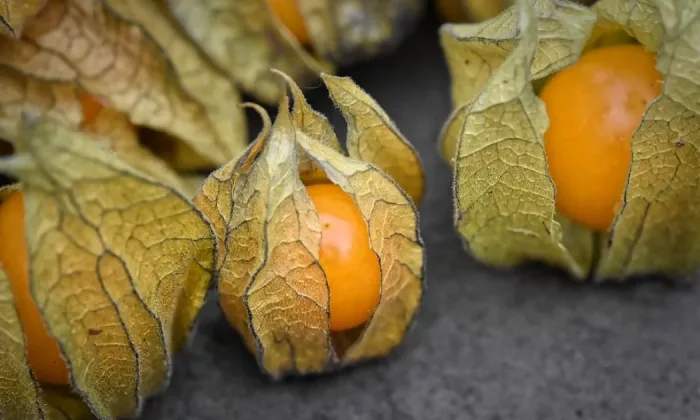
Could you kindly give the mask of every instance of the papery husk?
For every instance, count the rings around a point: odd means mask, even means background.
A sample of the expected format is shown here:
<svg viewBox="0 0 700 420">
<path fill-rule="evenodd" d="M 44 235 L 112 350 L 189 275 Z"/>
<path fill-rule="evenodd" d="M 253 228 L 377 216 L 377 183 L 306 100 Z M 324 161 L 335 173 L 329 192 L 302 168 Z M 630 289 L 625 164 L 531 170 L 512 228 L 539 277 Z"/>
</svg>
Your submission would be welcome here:
<svg viewBox="0 0 700 420">
<path fill-rule="evenodd" d="M 699 162 L 694 144 L 700 142 L 698 135 L 700 104 L 700 78 L 695 64 L 699 53 L 692 46 L 700 43 L 700 6 L 691 1 L 657 0 L 653 1 L 601 0 L 591 10 L 568 2 L 550 1 L 521 1 L 492 20 L 476 25 L 445 25 L 441 30 L 442 43 L 453 79 L 454 110 L 441 135 L 441 154 L 454 165 L 455 223 L 470 252 L 486 264 L 510 268 L 529 260 L 546 261 L 581 279 L 591 276 L 597 281 L 622 280 L 641 274 L 663 274 L 673 278 L 683 278 L 700 267 L 697 213 L 700 198 L 695 191 Z M 556 214 L 555 189 L 547 168 L 542 136 L 549 125 L 545 108 L 533 89 L 554 72 L 574 62 L 585 49 L 635 40 L 657 54 L 657 66 L 664 76 L 662 94 L 648 108 L 632 140 L 632 162 L 623 200 L 610 233 L 603 237 Z"/>
<path fill-rule="evenodd" d="M 263 112 L 264 128 L 256 140 L 242 156 L 214 172 L 202 187 L 194 202 L 212 222 L 224 255 L 219 258 L 218 288 L 221 306 L 229 321 L 242 336 L 247 346 L 256 356 L 262 371 L 273 377 L 323 373 L 365 360 L 386 356 L 401 342 L 414 317 L 422 295 L 424 254 L 418 227 L 418 216 L 411 198 L 394 180 L 376 166 L 344 155 L 327 120 L 308 106 L 297 86 L 286 77 L 295 99 L 295 108 L 290 116 L 286 95 L 281 103 L 274 126 Z M 361 329 L 332 335 L 329 329 L 330 293 L 323 270 L 318 262 L 321 234 L 318 216 L 302 182 L 321 171 L 327 182 L 335 183 L 352 197 L 367 222 L 372 249 L 378 256 L 382 272 L 380 300 L 371 318 Z M 365 95 L 351 80 L 324 75 L 328 88 L 333 82 L 342 84 L 358 95 Z M 340 107 L 348 119 L 366 118 L 354 107 Z M 414 166 L 415 173 L 422 173 L 417 155 L 407 162 Z M 413 150 L 406 143 L 398 157 Z M 378 112 L 378 105 L 372 101 L 368 106 Z M 386 141 L 380 136 L 374 138 L 376 142 Z M 385 140 L 394 145 L 395 138 Z M 387 125 L 385 130 L 396 130 Z"/>
<path fill-rule="evenodd" d="M 17 154 L 0 160 L 0 170 L 19 178 L 25 207 L 25 228 L 28 247 L 30 290 L 49 331 L 57 340 L 69 369 L 72 395 L 51 394 L 45 399 L 62 410 L 72 412 L 85 403 L 94 416 L 104 419 L 139 416 L 144 400 L 166 389 L 171 373 L 173 356 L 186 342 L 213 275 L 217 248 L 210 225 L 191 202 L 174 189 L 135 169 L 87 135 L 51 118 L 25 115 L 15 143 Z M 42 386 L 41 393 L 50 392 Z"/>
</svg>

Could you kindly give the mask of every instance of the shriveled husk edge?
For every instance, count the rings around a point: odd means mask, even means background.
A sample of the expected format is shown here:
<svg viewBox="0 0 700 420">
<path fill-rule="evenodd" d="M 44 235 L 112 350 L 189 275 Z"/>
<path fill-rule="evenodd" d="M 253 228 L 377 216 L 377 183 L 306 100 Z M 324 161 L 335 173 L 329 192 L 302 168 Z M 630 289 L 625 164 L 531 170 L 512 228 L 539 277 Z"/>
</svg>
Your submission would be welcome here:
<svg viewBox="0 0 700 420">
<path fill-rule="evenodd" d="M 621 206 L 607 236 L 595 274 L 595 281 L 625 281 L 631 277 L 643 275 L 661 275 L 677 282 L 689 282 L 700 267 L 700 197 L 697 192 L 699 168 L 698 155 L 700 124 L 700 105 L 697 100 L 700 89 L 700 79 L 697 70 L 698 51 L 697 46 L 700 41 L 700 3 L 693 0 L 655 0 L 649 5 L 630 0 L 622 1 L 602 0 L 593 6 L 602 19 L 618 26 L 648 50 L 656 53 L 657 68 L 663 75 L 661 94 L 648 106 L 641 123 L 632 136 L 632 158 Z"/>
<path fill-rule="evenodd" d="M 135 169 L 143 172 L 179 190 L 188 191 L 183 185 L 181 174 L 176 173 L 165 161 L 140 144 L 136 126 L 132 125 L 127 115 L 110 108 L 103 108 L 89 121 L 85 120 L 80 99 L 80 90 L 77 85 L 70 83 L 61 83 L 48 81 L 22 73 L 0 63 L 0 84 L 11 91 L 23 87 L 24 97 L 19 106 L 11 101 L 7 103 L 0 101 L 0 113 L 5 118 L 0 118 L 0 141 L 7 141 L 10 145 L 16 141 L 19 135 L 22 113 L 26 111 L 49 116 L 61 122 L 71 129 L 90 135 L 97 142 L 103 143 Z"/>
<path fill-rule="evenodd" d="M 583 45 L 581 37 L 587 34 L 587 24 L 592 26 L 593 16 L 582 7 L 569 3 L 541 0 L 536 3 L 522 0 L 494 19 L 476 24 L 444 25 L 441 30 L 441 39 L 452 77 L 452 95 L 455 109 L 443 128 L 440 142 L 441 154 L 450 160 L 451 148 L 455 147 L 453 190 L 455 227 L 461 235 L 466 249 L 480 261 L 496 267 L 511 268 L 531 260 L 539 260 L 564 269 L 580 278 L 586 276 L 590 251 L 585 249 L 567 250 L 562 243 L 576 242 L 581 232 L 564 230 L 569 225 L 556 216 L 554 198 L 554 184 L 547 171 L 542 136 L 546 128 L 546 115 L 544 106 L 534 92 L 530 82 L 535 78 L 542 78 L 574 61 Z M 555 31 L 556 39 L 566 43 L 559 52 L 552 50 L 551 41 L 543 46 L 538 43 L 538 26 L 535 16 L 537 7 L 546 10 L 550 30 Z M 500 153 L 499 143 L 503 143 L 504 155 Z"/>
</svg>

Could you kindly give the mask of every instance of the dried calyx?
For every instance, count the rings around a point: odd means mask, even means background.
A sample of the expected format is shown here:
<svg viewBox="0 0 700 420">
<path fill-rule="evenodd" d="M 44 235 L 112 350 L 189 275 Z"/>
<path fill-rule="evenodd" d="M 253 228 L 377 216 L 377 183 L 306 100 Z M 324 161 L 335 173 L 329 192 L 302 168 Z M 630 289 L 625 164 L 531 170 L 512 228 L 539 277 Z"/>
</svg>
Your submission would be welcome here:
<svg viewBox="0 0 700 420">
<path fill-rule="evenodd" d="M 660 274 L 682 279 L 700 267 L 698 256 L 698 198 L 691 186 L 697 182 L 697 147 L 684 147 L 699 142 L 700 111 L 696 94 L 700 88 L 700 77 L 696 72 L 697 51 L 689 46 L 698 44 L 700 10 L 696 2 L 679 0 L 656 0 L 650 3 L 633 0 L 600 0 L 591 9 L 571 3 L 546 0 L 522 1 L 492 20 L 473 25 L 445 25 L 441 30 L 441 41 L 451 71 L 454 109 L 441 134 L 441 154 L 453 164 L 456 226 L 470 250 L 480 260 L 493 265 L 510 267 L 529 260 L 539 260 L 564 269 L 577 278 L 593 277 L 596 281 L 621 280 L 641 274 Z M 549 122 L 547 110 L 536 93 L 553 74 L 577 61 L 583 51 L 620 42 L 636 42 L 656 55 L 657 67 L 664 79 L 660 95 L 646 109 L 644 117 L 631 138 L 632 157 L 624 193 L 610 232 L 600 234 L 566 219 L 556 212 L 554 183 L 550 175 L 543 141 Z"/>
<path fill-rule="evenodd" d="M 418 156 L 375 102 L 348 79 L 324 75 L 323 80 L 348 121 L 348 156 L 344 154 L 328 121 L 309 107 L 300 90 L 288 77 L 283 75 L 290 87 L 296 104 L 291 115 L 286 95 L 282 101 L 274 125 L 268 122 L 256 140 L 242 155 L 212 174 L 204 183 L 194 202 L 212 221 L 220 246 L 218 287 L 221 305 L 229 321 L 243 337 L 250 350 L 255 353 L 262 369 L 272 377 L 323 372 L 368 359 L 385 356 L 401 342 L 417 310 L 422 293 L 423 248 L 418 229 L 418 215 L 408 190 L 419 200 L 423 190 L 423 174 Z M 322 214 L 310 197 L 311 183 L 337 186 L 350 198 L 357 209 L 367 233 L 371 250 L 379 264 L 380 281 L 376 305 L 363 324 L 349 330 L 332 332 L 333 291 L 340 290 L 332 283 L 330 267 L 321 265 L 324 227 L 319 221 Z M 349 285 L 364 279 L 346 278 Z"/>
<path fill-rule="evenodd" d="M 99 418 L 138 416 L 145 400 L 168 386 L 174 354 L 185 344 L 213 275 L 216 251 L 211 226 L 190 201 L 172 188 L 137 170 L 84 134 L 47 117 L 25 119 L 15 140 L 16 154 L 0 160 L 0 171 L 12 174 L 20 181 L 18 188 L 24 202 L 24 228 L 27 241 L 26 254 L 18 250 L 15 258 L 27 260 L 29 299 L 11 291 L 21 289 L 21 274 L 9 271 L 0 278 L 1 301 L 10 323 L 0 328 L 0 335 L 11 338 L 21 337 L 38 323 L 44 323 L 50 334 L 59 344 L 61 356 L 68 368 L 71 393 L 37 382 L 46 376 L 29 374 L 35 366 L 23 357 L 32 341 L 16 340 L 9 357 L 0 358 L 0 378 L 18 378 L 21 383 L 16 394 L 0 392 L 0 410 L 5 415 L 31 409 L 24 418 L 62 418 L 56 412 L 67 418 L 80 418 L 90 412 Z M 22 308 L 34 303 L 38 309 L 35 319 L 28 321 Z M 20 246 L 20 238 L 2 236 L 0 246 Z"/>
</svg>

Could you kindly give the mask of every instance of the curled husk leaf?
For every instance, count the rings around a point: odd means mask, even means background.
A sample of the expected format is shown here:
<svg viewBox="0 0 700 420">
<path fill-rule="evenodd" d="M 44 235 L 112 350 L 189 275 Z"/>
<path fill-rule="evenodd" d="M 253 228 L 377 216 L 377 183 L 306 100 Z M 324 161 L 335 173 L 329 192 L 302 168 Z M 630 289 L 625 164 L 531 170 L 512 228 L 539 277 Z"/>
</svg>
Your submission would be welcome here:
<svg viewBox="0 0 700 420">
<path fill-rule="evenodd" d="M 195 0 L 166 0 L 173 15 L 189 35 L 210 58 L 233 79 L 237 81 L 245 92 L 262 102 L 270 104 L 278 102 L 284 91 L 268 69 L 277 68 L 287 74 L 298 84 L 305 85 L 318 77 L 319 72 L 332 71 L 335 65 L 345 65 L 389 51 L 395 47 L 415 25 L 424 10 L 425 0 L 287 0 L 297 2 L 310 36 L 313 52 L 308 52 L 282 24 L 267 4 L 267 0 L 229 0 L 212 3 Z"/>
<path fill-rule="evenodd" d="M 163 390 L 169 383 L 173 355 L 185 344 L 212 278 L 216 249 L 212 231 L 208 222 L 192 203 L 174 189 L 135 169 L 90 137 L 48 117 L 24 117 L 15 144 L 17 154 L 0 160 L 0 170 L 18 178 L 25 205 L 25 224 L 31 292 L 49 331 L 57 340 L 69 370 L 72 393 L 57 393 L 26 380 L 21 400 L 13 403 L 42 408 L 41 394 L 49 404 L 71 413 L 84 403 L 94 416 L 105 419 L 138 416 L 145 399 Z M 28 370 L 23 350 L 18 346 L 11 354 Z M 0 333 L 17 335 L 17 325 L 0 329 Z M 6 397 L 4 386 L 0 401 Z"/>
<path fill-rule="evenodd" d="M 240 97 L 234 82 L 212 64 L 171 18 L 166 7 L 156 0 L 46 0 L 36 15 L 24 25 L 21 37 L 0 36 L 0 90 L 11 93 L 0 98 L 0 137 L 12 141 L 17 135 L 21 111 L 38 108 L 47 110 L 71 128 L 87 123 L 81 96 L 89 96 L 109 109 L 98 124 L 102 130 L 113 128 L 108 136 L 126 135 L 119 141 L 133 144 L 121 155 L 133 165 L 140 160 L 141 166 L 164 165 L 135 142 L 137 127 L 145 127 L 164 134 L 178 149 L 184 142 L 200 162 L 198 166 L 216 167 L 226 162 L 246 147 L 247 131 L 244 116 L 238 105 Z M 191 165 L 178 165 L 185 169 L 192 169 Z"/>
<path fill-rule="evenodd" d="M 419 235 L 417 211 L 409 195 L 380 166 L 387 157 L 376 154 L 381 161 L 376 162 L 359 160 L 357 150 L 350 157 L 344 154 L 328 120 L 310 108 L 301 90 L 283 73 L 294 98 L 294 109 L 290 116 L 288 99 L 284 95 L 274 126 L 262 109 L 265 127 L 258 137 L 242 155 L 213 173 L 204 183 L 194 202 L 212 222 L 220 246 L 218 288 L 221 306 L 228 320 L 242 336 L 247 346 L 256 356 L 262 370 L 273 377 L 321 373 L 365 360 L 385 356 L 401 342 L 414 317 L 422 295 L 424 255 L 422 241 Z M 379 259 L 381 270 L 381 286 L 379 302 L 368 323 L 353 330 L 334 334 L 329 331 L 329 290 L 324 272 L 318 262 L 321 234 L 318 215 L 306 191 L 305 182 L 325 182 L 335 183 L 352 197 L 367 223 L 372 248 Z M 413 151 L 388 121 L 375 102 L 349 79 L 325 75 L 323 79 L 349 121 L 354 121 L 356 131 L 375 130 L 377 136 L 356 136 L 360 148 L 375 149 L 383 141 L 417 176 L 404 178 L 421 185 L 407 185 L 417 191 L 423 191 L 420 162 L 416 155 L 406 158 Z"/>
<path fill-rule="evenodd" d="M 454 110 L 444 128 L 440 140 L 440 152 L 454 167 L 455 224 L 470 251 L 482 262 L 507 268 L 529 260 L 543 261 L 565 269 L 578 279 L 591 275 L 597 281 L 626 279 L 640 274 L 661 274 L 680 279 L 700 268 L 700 197 L 696 192 L 700 163 L 700 75 L 696 64 L 700 56 L 700 3 L 688 0 L 601 0 L 590 9 L 563 1 L 521 1 L 494 19 L 475 25 L 445 25 L 441 30 L 442 44 L 452 76 Z M 632 138 L 632 161 L 622 202 L 610 232 L 600 236 L 555 214 L 555 188 L 548 171 L 542 136 L 549 125 L 545 107 L 534 92 L 546 77 L 577 60 L 583 49 L 633 40 L 656 53 L 658 69 L 665 75 L 661 96 L 651 103 Z"/>
</svg>

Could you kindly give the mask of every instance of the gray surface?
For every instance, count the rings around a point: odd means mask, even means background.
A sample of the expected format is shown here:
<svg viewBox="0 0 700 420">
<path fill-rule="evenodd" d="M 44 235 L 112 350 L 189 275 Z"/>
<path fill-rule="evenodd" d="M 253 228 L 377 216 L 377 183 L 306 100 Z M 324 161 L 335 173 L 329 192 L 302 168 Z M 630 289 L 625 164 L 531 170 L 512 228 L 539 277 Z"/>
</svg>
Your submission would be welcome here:
<svg viewBox="0 0 700 420">
<path fill-rule="evenodd" d="M 428 289 L 415 327 L 402 347 L 389 359 L 330 376 L 274 383 L 263 377 L 212 299 L 202 312 L 199 330 L 190 348 L 178 358 L 172 385 L 167 394 L 150 402 L 143 416 L 148 419 L 338 419 L 426 419 L 553 420 L 584 419 L 675 420 L 700 418 L 700 339 L 698 290 L 672 288 L 658 281 L 646 281 L 622 288 L 572 284 L 559 273 L 538 267 L 505 272 L 483 267 L 465 254 L 453 229 L 449 171 L 436 154 L 435 139 L 449 110 L 448 77 L 437 42 L 435 22 L 427 22 L 398 54 L 347 72 L 377 99 L 422 154 L 428 176 L 428 195 L 422 206 L 421 222 L 428 253 L 427 277 Z M 340 126 L 342 120 L 329 105 L 326 90 L 322 88 L 306 90 L 314 104 Z"/>
</svg>

